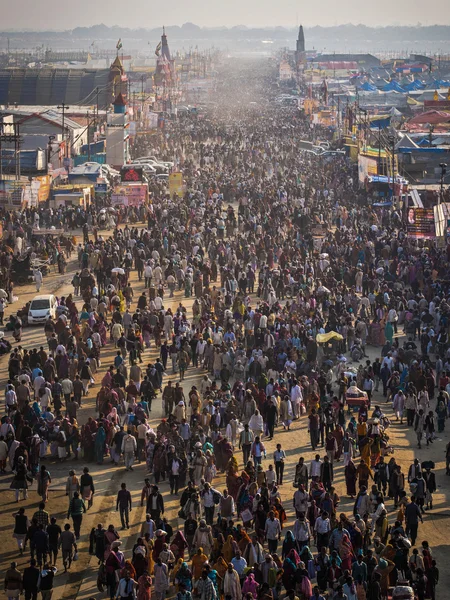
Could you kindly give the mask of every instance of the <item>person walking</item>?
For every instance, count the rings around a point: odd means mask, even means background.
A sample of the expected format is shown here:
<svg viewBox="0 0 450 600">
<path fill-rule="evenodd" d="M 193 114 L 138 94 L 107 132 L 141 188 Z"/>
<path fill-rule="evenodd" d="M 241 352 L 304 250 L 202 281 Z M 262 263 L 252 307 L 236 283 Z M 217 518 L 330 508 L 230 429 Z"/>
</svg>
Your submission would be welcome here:
<svg viewBox="0 0 450 600">
<path fill-rule="evenodd" d="M 254 434 L 249 429 L 249 425 L 245 423 L 244 430 L 240 432 L 239 443 L 239 449 L 242 449 L 243 455 L 243 462 L 245 466 L 249 460 L 252 446 L 254 439 Z"/>
<path fill-rule="evenodd" d="M 136 438 L 131 434 L 131 430 L 129 428 L 127 434 L 123 437 L 122 444 L 122 451 L 124 455 L 124 459 L 126 471 L 133 471 L 133 466 L 135 456 L 137 449 L 137 445 Z"/>
<path fill-rule="evenodd" d="M 151 518 L 155 523 L 160 521 L 161 514 L 164 514 L 164 501 L 162 495 L 159 491 L 158 486 L 152 486 L 152 491 L 148 497 L 147 501 L 146 512 L 150 514 Z"/>
<path fill-rule="evenodd" d="M 117 597 L 123 600 L 135 600 L 136 596 L 136 590 L 137 582 L 131 578 L 130 573 L 127 569 L 125 572 L 125 577 L 119 580 L 117 591 Z"/>
<path fill-rule="evenodd" d="M 282 448 L 281 444 L 277 444 L 273 456 L 275 465 L 275 469 L 277 481 L 277 486 L 282 485 L 286 455 Z"/>
<path fill-rule="evenodd" d="M 38 585 L 40 573 L 39 569 L 36 565 L 36 560 L 31 558 L 30 562 L 30 566 L 25 568 L 23 572 L 23 586 L 24 596 L 25 600 L 37 600 L 38 590 Z"/>
<path fill-rule="evenodd" d="M 72 561 L 76 558 L 77 548 L 76 539 L 74 533 L 71 531 L 70 524 L 66 523 L 64 527 L 64 530 L 61 534 L 59 542 L 59 547 L 61 548 L 63 561 L 64 571 L 65 572 L 70 569 Z"/>
<path fill-rule="evenodd" d="M 129 513 L 132 509 L 132 501 L 130 492 L 126 488 L 126 483 L 122 483 L 121 488 L 117 494 L 116 507 L 116 511 L 120 510 L 120 517 L 122 526 L 122 530 L 129 529 Z"/>
<path fill-rule="evenodd" d="M 270 511 L 268 514 L 268 517 L 265 524 L 265 536 L 267 540 L 269 549 L 269 553 L 273 554 L 277 552 L 278 542 L 281 538 L 281 527 L 279 519 L 275 518 L 274 512 Z"/>
<path fill-rule="evenodd" d="M 33 274 L 34 276 L 36 287 L 36 291 L 39 293 L 41 289 L 43 281 L 43 277 L 42 273 L 39 269 L 35 269 Z"/>
<path fill-rule="evenodd" d="M 39 585 L 39 589 L 41 593 L 42 600 L 51 600 L 53 594 L 54 576 L 57 571 L 56 567 L 51 567 L 49 563 L 46 563 L 43 569 L 40 574 Z"/>
<path fill-rule="evenodd" d="M 15 520 L 15 524 L 13 533 L 13 537 L 16 539 L 20 554 L 23 555 L 24 543 L 28 529 L 30 525 L 28 518 L 25 514 L 25 508 L 21 507 L 18 512 L 14 516 Z"/>
<path fill-rule="evenodd" d="M 23 584 L 22 575 L 17 568 L 17 562 L 12 562 L 9 569 L 6 571 L 4 583 L 6 597 L 10 600 L 17 598 L 21 595 L 23 588 Z"/>
<path fill-rule="evenodd" d="M 41 497 L 43 502 L 48 502 L 48 493 L 49 487 L 51 483 L 51 477 L 50 473 L 44 465 L 42 465 L 40 470 L 37 476 L 37 492 Z"/>
<path fill-rule="evenodd" d="M 67 519 L 72 518 L 75 536 L 77 540 L 80 538 L 80 532 L 83 516 L 86 511 L 86 507 L 84 501 L 80 496 L 78 492 L 75 492 L 73 497 L 70 502 L 68 511 L 67 515 Z"/>
<path fill-rule="evenodd" d="M 47 528 L 47 533 L 49 537 L 49 557 L 50 563 L 53 558 L 53 564 L 56 565 L 60 536 L 62 532 L 60 527 L 57 523 L 55 517 L 52 517 L 50 524 Z"/>
<path fill-rule="evenodd" d="M 93 498 L 95 490 L 93 479 L 89 472 L 89 468 L 84 466 L 83 473 L 80 478 L 80 488 L 81 496 L 84 501 L 88 500 L 88 509 L 93 506 Z M 73 498 L 75 491 L 72 496 Z"/>
<path fill-rule="evenodd" d="M 406 534 L 410 537 L 412 545 L 414 546 L 416 541 L 418 530 L 419 520 L 423 525 L 423 519 L 421 511 L 418 505 L 417 505 L 415 496 L 411 496 L 411 501 L 407 505 L 405 509 Z"/>
</svg>

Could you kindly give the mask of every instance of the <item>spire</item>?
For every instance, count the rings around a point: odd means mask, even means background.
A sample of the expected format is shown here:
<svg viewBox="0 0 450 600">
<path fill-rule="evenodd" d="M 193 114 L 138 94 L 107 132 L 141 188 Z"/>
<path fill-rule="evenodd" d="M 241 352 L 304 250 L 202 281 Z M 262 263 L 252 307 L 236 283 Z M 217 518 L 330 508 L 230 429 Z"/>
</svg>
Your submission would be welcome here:
<svg viewBox="0 0 450 600">
<path fill-rule="evenodd" d="M 118 55 L 117 55 L 110 67 L 110 70 L 118 70 L 121 72 L 123 72 L 123 65 L 121 60 Z"/>
<path fill-rule="evenodd" d="M 165 31 L 165 26 L 163 26 L 163 33 L 161 37 L 161 56 L 168 61 L 171 61 L 170 49 L 169 48 L 167 38 Z"/>
<path fill-rule="evenodd" d="M 303 27 L 304 26 L 300 25 L 298 35 L 297 43 L 296 45 L 296 49 L 297 53 L 305 52 L 305 39 L 304 34 Z"/>
</svg>

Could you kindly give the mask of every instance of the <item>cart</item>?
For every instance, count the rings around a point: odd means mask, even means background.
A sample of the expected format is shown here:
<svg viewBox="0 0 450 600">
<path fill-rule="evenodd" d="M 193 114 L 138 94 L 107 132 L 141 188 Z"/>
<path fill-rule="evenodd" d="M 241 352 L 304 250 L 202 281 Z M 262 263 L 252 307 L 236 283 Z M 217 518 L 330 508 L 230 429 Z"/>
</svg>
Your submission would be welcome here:
<svg viewBox="0 0 450 600">
<path fill-rule="evenodd" d="M 353 385 L 348 388 L 346 394 L 346 402 L 348 407 L 349 413 L 352 409 L 353 411 L 361 409 L 359 408 L 365 405 L 367 409 L 369 402 L 367 393 Z"/>
<path fill-rule="evenodd" d="M 388 600 L 415 600 L 415 596 L 414 591 L 407 583 L 395 586 L 393 589 L 388 589 Z"/>
</svg>

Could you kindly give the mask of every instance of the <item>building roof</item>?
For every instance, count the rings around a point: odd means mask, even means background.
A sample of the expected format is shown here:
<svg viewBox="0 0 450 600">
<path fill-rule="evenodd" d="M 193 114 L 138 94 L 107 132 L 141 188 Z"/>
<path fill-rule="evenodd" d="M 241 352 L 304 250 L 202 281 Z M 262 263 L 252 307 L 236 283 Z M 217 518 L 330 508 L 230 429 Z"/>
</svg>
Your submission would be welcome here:
<svg viewBox="0 0 450 600">
<path fill-rule="evenodd" d="M 318 54 L 313 60 L 313 62 L 356 62 L 361 65 L 365 65 L 369 66 L 380 65 L 381 63 L 380 59 L 370 54 L 342 54 L 334 53 L 332 54 Z"/>
<path fill-rule="evenodd" d="M 47 122 L 57 126 L 62 127 L 62 114 L 51 110 L 43 113 L 33 113 L 24 117 L 20 119 L 19 124 L 23 124 L 32 119 L 40 119 Z M 65 116 L 64 121 L 64 127 L 67 129 L 80 129 L 81 127 L 79 123 Z"/>
<path fill-rule="evenodd" d="M 98 89 L 100 107 L 110 104 L 111 96 L 110 69 L 104 69 L 100 70 L 90 69 L 45 68 L 41 69 L 14 68 L 12 69 L 0 69 L 0 104 L 7 105 L 56 105 L 64 103 L 69 105 L 73 104 L 90 105 L 96 103 L 96 90 Z"/>
</svg>

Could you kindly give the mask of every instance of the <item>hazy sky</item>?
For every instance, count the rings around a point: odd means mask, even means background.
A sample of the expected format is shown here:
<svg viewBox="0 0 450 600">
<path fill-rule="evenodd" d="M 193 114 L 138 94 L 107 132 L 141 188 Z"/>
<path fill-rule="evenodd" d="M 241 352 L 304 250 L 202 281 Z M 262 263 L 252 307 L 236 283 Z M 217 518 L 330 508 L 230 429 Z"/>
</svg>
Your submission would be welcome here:
<svg viewBox="0 0 450 600">
<path fill-rule="evenodd" d="M 1 14 L 0 29 L 70 29 L 77 26 L 87 26 L 101 23 L 131 27 L 154 27 L 162 25 L 180 25 L 188 21 L 203 26 L 228 26 L 242 24 L 250 26 L 282 25 L 296 26 L 297 20 L 306 25 L 333 25 L 345 23 L 363 23 L 369 25 L 414 24 L 450 24 L 450 0 L 434 0 L 430 11 L 420 0 L 379 0 L 375 3 L 358 0 L 321 0 L 317 1 L 271 0 L 131 0 L 67 0 L 61 4 L 53 0 L 0 0 Z"/>
</svg>

